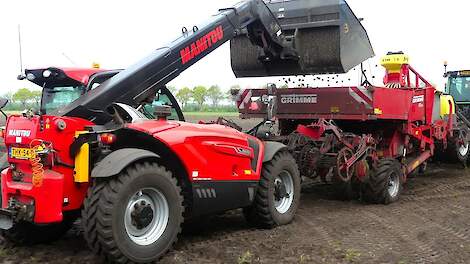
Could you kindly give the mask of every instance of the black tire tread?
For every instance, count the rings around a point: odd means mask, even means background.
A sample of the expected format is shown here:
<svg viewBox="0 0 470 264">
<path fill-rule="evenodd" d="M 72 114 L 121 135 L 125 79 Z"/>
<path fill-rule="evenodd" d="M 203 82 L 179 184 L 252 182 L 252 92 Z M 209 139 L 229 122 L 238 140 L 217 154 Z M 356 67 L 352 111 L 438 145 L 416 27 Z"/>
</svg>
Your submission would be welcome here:
<svg viewBox="0 0 470 264">
<path fill-rule="evenodd" d="M 120 187 L 126 184 L 142 170 L 150 170 L 171 180 L 177 189 L 180 196 L 180 204 L 182 213 L 180 217 L 182 222 L 184 210 L 183 201 L 183 195 L 176 178 L 172 176 L 172 173 L 164 167 L 154 163 L 145 162 L 136 164 L 131 166 L 117 177 L 106 180 L 97 180 L 92 187 L 88 190 L 88 194 L 85 200 L 82 212 L 82 220 L 84 232 L 84 236 L 92 251 L 104 258 L 107 261 L 118 263 L 132 263 L 119 249 L 117 244 L 113 237 L 112 224 L 112 216 L 113 204 L 118 191 Z M 174 245 L 177 241 L 182 229 L 180 224 L 177 233 L 178 235 L 169 248 L 158 257 L 160 258 L 166 254 Z"/>
<path fill-rule="evenodd" d="M 244 212 L 245 216 L 249 222 L 263 228 L 273 228 L 278 225 L 272 215 L 269 208 L 269 183 L 273 177 L 274 165 L 281 160 L 288 160 L 294 164 L 295 164 L 296 170 L 298 170 L 296 162 L 292 155 L 285 151 L 280 151 L 282 152 L 277 153 L 271 161 L 264 163 L 258 188 L 253 205 L 250 207 L 245 209 Z"/>
<path fill-rule="evenodd" d="M 389 173 L 391 169 L 397 169 L 394 167 L 400 166 L 400 163 L 396 159 L 390 158 L 386 158 L 381 160 L 380 160 L 376 170 L 369 178 L 369 182 L 363 185 L 363 198 L 366 202 L 378 204 L 388 204 L 391 202 L 388 198 L 387 187 Z"/>
</svg>

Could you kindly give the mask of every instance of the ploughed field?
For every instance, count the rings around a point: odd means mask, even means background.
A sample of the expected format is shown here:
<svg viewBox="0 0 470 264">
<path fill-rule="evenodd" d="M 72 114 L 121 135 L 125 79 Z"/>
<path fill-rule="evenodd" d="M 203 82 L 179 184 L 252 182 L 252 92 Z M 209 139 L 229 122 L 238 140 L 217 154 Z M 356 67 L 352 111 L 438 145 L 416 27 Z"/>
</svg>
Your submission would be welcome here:
<svg viewBox="0 0 470 264">
<path fill-rule="evenodd" d="M 432 164 L 426 173 L 410 179 L 404 190 L 400 201 L 389 206 L 365 204 L 359 201 L 346 202 L 335 200 L 330 187 L 304 184 L 301 204 L 295 220 L 292 224 L 271 230 L 258 230 L 247 225 L 240 211 L 233 211 L 225 214 L 197 220 L 187 225 L 174 250 L 162 259 L 160 263 L 405 263 L 468 263 L 470 256 L 470 169 L 464 170 L 460 165 Z M 80 222 L 62 239 L 51 244 L 28 247 L 12 247 L 3 242 L 0 248 L 0 263 L 100 263 L 100 259 L 96 257 L 88 249 L 81 233 Z M 189 117 L 190 121 L 210 120 L 216 117 L 193 118 Z M 247 128 L 257 123 L 254 121 L 241 121 Z"/>
</svg>

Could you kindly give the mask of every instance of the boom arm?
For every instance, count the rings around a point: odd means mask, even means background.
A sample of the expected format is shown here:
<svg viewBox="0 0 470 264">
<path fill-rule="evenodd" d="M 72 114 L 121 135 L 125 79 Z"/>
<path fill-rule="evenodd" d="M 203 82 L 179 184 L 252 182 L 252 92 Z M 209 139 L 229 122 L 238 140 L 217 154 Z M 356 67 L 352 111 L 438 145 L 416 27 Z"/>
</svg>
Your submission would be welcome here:
<svg viewBox="0 0 470 264">
<path fill-rule="evenodd" d="M 103 124 L 111 119 L 105 110 L 111 103 L 116 102 L 137 106 L 163 86 L 172 80 L 195 63 L 228 41 L 241 34 L 248 34 L 253 43 L 262 48 L 265 54 L 264 60 L 268 61 L 281 60 L 294 60 L 298 59 L 289 42 L 285 40 L 280 26 L 270 10 L 262 0 L 247 0 L 236 4 L 233 8 L 222 9 L 203 26 L 199 28 L 194 27 L 192 31 L 183 30 L 183 35 L 166 47 L 158 49 L 146 58 L 115 76 L 87 94 L 81 97 L 66 107 L 58 110 L 58 115 L 79 117 L 90 120 L 98 124 Z"/>
</svg>

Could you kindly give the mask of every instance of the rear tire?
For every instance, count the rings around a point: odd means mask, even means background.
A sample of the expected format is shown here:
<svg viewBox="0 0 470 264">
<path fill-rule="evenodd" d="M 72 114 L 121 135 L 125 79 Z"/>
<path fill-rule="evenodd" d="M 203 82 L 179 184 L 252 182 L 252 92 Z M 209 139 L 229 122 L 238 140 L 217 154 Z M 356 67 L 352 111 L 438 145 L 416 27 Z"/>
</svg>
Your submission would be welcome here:
<svg viewBox="0 0 470 264">
<path fill-rule="evenodd" d="M 154 163 L 138 163 L 111 179 L 97 181 L 89 190 L 82 213 L 82 220 L 84 228 L 84 235 L 89 246 L 94 252 L 103 256 L 108 261 L 119 263 L 126 263 L 130 262 L 145 263 L 158 260 L 171 249 L 181 231 L 181 226 L 184 220 L 183 215 L 184 211 L 182 191 L 176 180 L 166 168 Z"/>
<path fill-rule="evenodd" d="M 466 167 L 469 155 L 470 155 L 470 144 L 468 141 L 461 145 L 459 143 L 455 143 L 455 149 L 450 150 L 454 152 L 454 160 L 455 160 L 461 163 Z"/>
<path fill-rule="evenodd" d="M 460 129 L 459 133 L 459 137 L 450 139 L 448 142 L 447 148 L 444 150 L 442 146 L 438 147 L 438 150 L 436 154 L 436 160 L 445 162 L 456 163 L 461 163 L 465 167 L 466 167 L 470 154 L 470 142 L 466 140 L 467 136 L 466 131 Z M 464 144 L 459 143 L 460 140 L 464 140 Z"/>
<path fill-rule="evenodd" d="M 272 228 L 276 226 L 288 224 L 293 220 L 300 201 L 301 177 L 295 159 L 287 151 L 283 151 L 276 154 L 272 160 L 264 163 L 261 177 L 253 205 L 244 209 L 244 214 L 248 222 L 262 228 Z"/>
<path fill-rule="evenodd" d="M 368 182 L 363 184 L 362 192 L 364 200 L 367 202 L 379 204 L 389 204 L 394 202 L 398 200 L 402 190 L 402 185 L 401 180 L 403 175 L 402 174 L 401 165 L 398 161 L 394 159 L 387 158 L 379 161 L 377 168 L 374 174 L 371 175 Z"/>
</svg>

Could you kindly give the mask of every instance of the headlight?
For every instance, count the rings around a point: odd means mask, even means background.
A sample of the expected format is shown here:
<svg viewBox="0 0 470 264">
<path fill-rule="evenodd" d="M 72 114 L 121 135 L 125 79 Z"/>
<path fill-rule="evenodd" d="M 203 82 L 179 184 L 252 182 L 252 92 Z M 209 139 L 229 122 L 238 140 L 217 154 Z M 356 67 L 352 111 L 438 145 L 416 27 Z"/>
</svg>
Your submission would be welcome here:
<svg viewBox="0 0 470 264">
<path fill-rule="evenodd" d="M 49 78 L 51 75 L 52 74 L 50 70 L 44 70 L 43 73 L 43 77 L 45 78 Z"/>
</svg>

